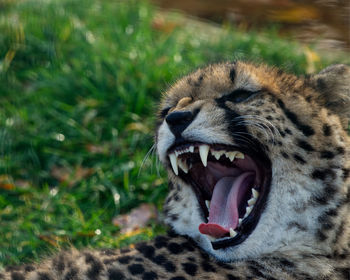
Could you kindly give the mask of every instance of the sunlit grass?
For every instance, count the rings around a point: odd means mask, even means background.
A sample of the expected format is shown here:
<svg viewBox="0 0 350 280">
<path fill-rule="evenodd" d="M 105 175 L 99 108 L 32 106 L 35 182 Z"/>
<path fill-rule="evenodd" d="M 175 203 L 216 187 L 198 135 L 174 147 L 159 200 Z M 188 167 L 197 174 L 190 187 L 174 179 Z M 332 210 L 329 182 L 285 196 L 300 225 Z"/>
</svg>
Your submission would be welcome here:
<svg viewBox="0 0 350 280">
<path fill-rule="evenodd" d="M 242 58 L 279 66 L 288 71 L 303 74 L 311 67 L 318 69 L 330 62 L 319 58 L 311 49 L 278 37 L 276 30 L 268 30 L 263 33 L 243 32 L 228 28 L 221 30 L 215 27 L 208 32 L 206 24 L 196 27 L 161 17 L 155 9 L 148 4 L 132 1 L 78 1 L 59 0 L 53 1 L 8 1 L 0 5 L 0 229 L 0 263 L 7 264 L 33 259 L 52 252 L 55 248 L 68 246 L 115 247 L 122 246 L 141 239 L 148 239 L 165 229 L 155 223 L 131 237 L 118 236 L 119 229 L 111 224 L 111 219 L 117 214 L 127 212 L 142 202 L 155 203 L 160 209 L 167 189 L 164 171 L 157 172 L 157 163 L 153 155 L 140 168 L 147 151 L 152 147 L 156 106 L 162 91 L 180 76 L 197 67 L 212 62 Z M 310 52 L 318 59 L 310 59 Z"/>
</svg>

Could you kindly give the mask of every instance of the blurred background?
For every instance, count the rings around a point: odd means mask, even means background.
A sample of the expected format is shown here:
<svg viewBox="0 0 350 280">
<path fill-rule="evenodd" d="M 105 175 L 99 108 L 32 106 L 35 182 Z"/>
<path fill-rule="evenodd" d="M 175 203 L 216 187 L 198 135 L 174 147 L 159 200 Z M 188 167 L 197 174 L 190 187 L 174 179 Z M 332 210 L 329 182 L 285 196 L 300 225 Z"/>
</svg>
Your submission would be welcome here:
<svg viewBox="0 0 350 280">
<path fill-rule="evenodd" d="M 151 2 L 137 1 L 83 0 L 0 0 L 0 266 L 33 260 L 67 246 L 115 248 L 148 239 L 166 230 L 160 223 L 162 204 L 167 190 L 166 175 L 156 158 L 153 144 L 155 115 L 161 94 L 175 80 L 197 67 L 226 60 L 244 59 L 270 64 L 298 74 L 311 74 L 332 63 L 349 63 L 349 1 L 294 1 L 290 0 L 208 1 L 191 0 L 181 1 L 155 0 Z"/>
</svg>

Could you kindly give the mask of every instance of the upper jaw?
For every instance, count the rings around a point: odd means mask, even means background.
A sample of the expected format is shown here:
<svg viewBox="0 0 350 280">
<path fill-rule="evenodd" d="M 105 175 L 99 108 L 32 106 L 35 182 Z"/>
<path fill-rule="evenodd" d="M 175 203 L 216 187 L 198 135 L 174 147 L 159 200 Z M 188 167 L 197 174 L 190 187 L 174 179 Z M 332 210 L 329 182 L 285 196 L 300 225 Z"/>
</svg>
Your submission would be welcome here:
<svg viewBox="0 0 350 280">
<path fill-rule="evenodd" d="M 184 142 L 179 145 L 174 145 L 168 149 L 167 153 L 169 166 L 174 174 L 191 186 L 197 197 L 201 209 L 204 225 L 198 229 L 211 239 L 213 248 L 218 249 L 236 245 L 244 241 L 254 229 L 265 206 L 266 199 L 269 189 L 271 177 L 271 164 L 267 157 L 262 153 L 257 155 L 256 153 L 240 147 L 222 144 L 212 144 L 196 142 Z M 236 208 L 236 214 L 232 214 L 233 219 L 238 221 L 232 223 L 232 228 L 224 227 L 219 232 L 219 237 L 213 238 L 211 233 L 209 234 L 205 227 L 209 228 L 210 233 L 210 214 L 215 221 L 215 215 L 211 213 L 208 206 L 208 202 L 212 199 L 215 187 L 223 177 L 238 178 L 249 172 L 254 172 L 254 177 L 247 188 L 247 194 L 243 194 L 241 199 L 237 199 Z M 234 192 L 235 191 L 228 191 L 227 195 Z M 227 234 L 222 237 L 221 234 Z M 233 193 L 232 197 L 236 197 Z M 216 201 L 220 200 L 215 198 Z"/>
</svg>

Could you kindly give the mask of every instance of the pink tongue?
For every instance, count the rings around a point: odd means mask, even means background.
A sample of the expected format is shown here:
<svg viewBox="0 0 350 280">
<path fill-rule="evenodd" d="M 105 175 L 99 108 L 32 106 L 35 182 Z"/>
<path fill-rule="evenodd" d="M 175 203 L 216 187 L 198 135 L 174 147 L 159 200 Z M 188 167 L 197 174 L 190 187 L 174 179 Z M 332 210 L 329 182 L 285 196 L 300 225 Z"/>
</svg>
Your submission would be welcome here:
<svg viewBox="0 0 350 280">
<path fill-rule="evenodd" d="M 222 237 L 228 234 L 230 228 L 235 229 L 238 224 L 239 214 L 238 210 L 239 204 L 248 189 L 254 181 L 255 176 L 253 172 L 245 172 L 237 177 L 224 177 L 217 182 L 214 189 L 210 205 L 210 209 L 208 223 L 203 223 L 199 225 L 199 230 L 202 234 L 206 234 L 218 238 Z"/>
</svg>

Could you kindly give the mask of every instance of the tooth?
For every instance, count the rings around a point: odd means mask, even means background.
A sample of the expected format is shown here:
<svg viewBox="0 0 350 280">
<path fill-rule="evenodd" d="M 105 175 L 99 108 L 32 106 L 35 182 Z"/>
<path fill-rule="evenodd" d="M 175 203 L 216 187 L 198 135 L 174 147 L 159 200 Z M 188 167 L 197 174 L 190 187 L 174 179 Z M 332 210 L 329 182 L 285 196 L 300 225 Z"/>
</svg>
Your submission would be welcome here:
<svg viewBox="0 0 350 280">
<path fill-rule="evenodd" d="M 236 230 L 235 232 L 231 227 L 229 231 L 230 231 L 230 237 L 232 238 L 236 236 L 237 234 Z"/>
<path fill-rule="evenodd" d="M 189 150 L 192 154 L 194 151 L 194 146 L 190 146 L 189 149 Z"/>
<path fill-rule="evenodd" d="M 170 153 L 172 154 L 169 154 L 169 158 L 171 163 L 171 165 L 175 174 L 178 175 L 177 157 L 174 153 Z"/>
<path fill-rule="evenodd" d="M 225 154 L 226 156 L 227 157 L 230 159 L 231 163 L 235 158 L 237 152 L 228 152 Z"/>
<path fill-rule="evenodd" d="M 206 236 L 208 237 L 210 241 L 216 241 L 216 238 L 213 237 L 209 235 Z"/>
<path fill-rule="evenodd" d="M 243 220 L 242 218 L 239 218 L 239 224 L 240 226 Z"/>
<path fill-rule="evenodd" d="M 175 151 L 176 158 L 178 156 L 180 152 L 179 151 Z"/>
<path fill-rule="evenodd" d="M 236 158 L 240 159 L 244 159 L 245 157 L 243 153 L 239 152 L 237 152 L 235 156 Z"/>
<path fill-rule="evenodd" d="M 210 208 L 210 201 L 206 200 L 205 199 L 205 204 L 206 204 L 208 211 Z"/>
<path fill-rule="evenodd" d="M 181 169 L 187 174 L 188 172 L 188 168 L 187 164 L 185 160 L 180 159 L 179 161 L 178 159 L 178 164 Z"/>
<path fill-rule="evenodd" d="M 257 199 L 259 196 L 259 192 L 253 188 L 252 187 L 252 191 L 253 197 Z"/>
<path fill-rule="evenodd" d="M 206 167 L 207 165 L 207 159 L 209 151 L 209 146 L 207 145 L 202 145 L 199 147 L 199 151 L 200 157 L 204 166 Z"/>
<path fill-rule="evenodd" d="M 250 207 L 246 207 L 246 215 L 248 216 L 251 212 L 253 207 L 249 206 Z"/>
<path fill-rule="evenodd" d="M 257 199 L 254 197 L 248 200 L 248 205 L 251 206 L 255 204 Z"/>
<path fill-rule="evenodd" d="M 212 155 L 217 159 L 215 160 L 219 160 L 222 154 L 224 154 L 224 151 L 219 151 L 211 150 Z"/>
</svg>

